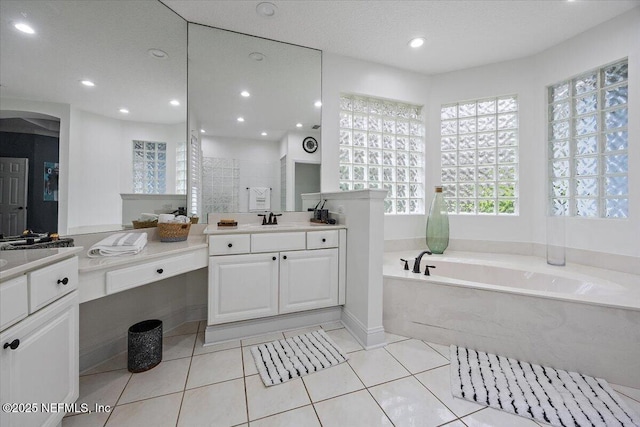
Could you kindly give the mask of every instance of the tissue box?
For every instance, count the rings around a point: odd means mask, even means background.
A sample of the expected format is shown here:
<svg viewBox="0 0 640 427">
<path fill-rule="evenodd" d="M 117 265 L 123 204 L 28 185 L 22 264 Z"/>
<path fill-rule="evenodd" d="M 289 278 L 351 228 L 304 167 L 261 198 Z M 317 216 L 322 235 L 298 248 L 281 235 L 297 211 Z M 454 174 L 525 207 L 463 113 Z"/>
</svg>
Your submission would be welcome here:
<svg viewBox="0 0 640 427">
<path fill-rule="evenodd" d="M 158 223 L 157 227 L 158 229 L 158 233 L 161 242 L 176 242 L 188 240 L 187 239 L 190 229 L 191 223 Z"/>
</svg>

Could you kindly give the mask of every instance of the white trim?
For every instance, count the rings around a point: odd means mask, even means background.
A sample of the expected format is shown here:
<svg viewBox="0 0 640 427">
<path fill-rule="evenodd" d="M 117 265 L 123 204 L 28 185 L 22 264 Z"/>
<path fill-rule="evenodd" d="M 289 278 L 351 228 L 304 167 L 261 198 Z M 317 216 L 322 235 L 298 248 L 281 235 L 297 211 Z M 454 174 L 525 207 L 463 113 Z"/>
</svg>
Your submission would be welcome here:
<svg viewBox="0 0 640 427">
<path fill-rule="evenodd" d="M 341 319 L 346 328 L 366 350 L 369 350 L 385 346 L 387 344 L 384 332 L 384 327 L 382 326 L 372 328 L 368 328 L 361 323 L 356 317 L 347 310 L 343 309 Z"/>
</svg>

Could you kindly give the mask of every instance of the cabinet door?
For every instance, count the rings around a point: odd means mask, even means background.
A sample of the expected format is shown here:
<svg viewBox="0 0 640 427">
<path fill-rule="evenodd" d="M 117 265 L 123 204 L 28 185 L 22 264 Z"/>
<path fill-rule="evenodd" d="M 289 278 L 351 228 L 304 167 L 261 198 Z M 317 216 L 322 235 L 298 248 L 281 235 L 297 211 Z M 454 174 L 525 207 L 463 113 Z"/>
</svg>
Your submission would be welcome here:
<svg viewBox="0 0 640 427">
<path fill-rule="evenodd" d="M 278 253 L 235 255 L 210 257 L 209 274 L 209 307 L 208 324 L 216 324 L 240 320 L 276 315 L 278 311 Z"/>
<path fill-rule="evenodd" d="M 280 313 L 286 313 L 337 305 L 338 301 L 338 248 L 329 249 L 285 252 L 280 252 Z"/>
<path fill-rule="evenodd" d="M 41 403 L 74 403 L 78 397 L 78 357 L 79 353 L 78 340 L 78 297 L 75 291 L 27 318 L 0 334 L 0 402 L 5 403 L 20 403 L 37 404 L 37 413 L 10 413 L 0 412 L 0 423 L 3 427 L 54 426 L 58 424 L 64 415 L 64 409 L 60 412 L 43 412 Z M 19 339 L 19 343 L 15 349 L 3 348 L 5 343 L 12 343 Z"/>
</svg>

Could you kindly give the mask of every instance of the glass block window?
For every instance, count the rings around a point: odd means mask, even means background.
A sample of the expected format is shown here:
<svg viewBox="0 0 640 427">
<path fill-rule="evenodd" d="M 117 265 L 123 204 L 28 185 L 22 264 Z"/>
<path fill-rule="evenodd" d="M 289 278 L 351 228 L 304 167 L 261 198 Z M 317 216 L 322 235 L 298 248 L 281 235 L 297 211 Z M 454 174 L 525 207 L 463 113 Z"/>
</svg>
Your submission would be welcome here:
<svg viewBox="0 0 640 427">
<path fill-rule="evenodd" d="M 190 206 L 189 213 L 193 215 L 200 215 L 202 212 L 202 195 L 201 190 L 202 184 L 203 164 L 203 155 L 201 146 L 201 142 L 197 135 L 192 134 L 190 138 L 190 144 L 187 151 L 187 155 L 189 159 L 188 176 L 188 196 Z M 207 217 L 203 217 L 203 222 L 207 221 Z"/>
<path fill-rule="evenodd" d="M 183 142 L 178 144 L 176 150 L 176 194 L 187 194 L 187 144 Z"/>
<path fill-rule="evenodd" d="M 443 194 L 450 213 L 456 214 L 503 215 L 518 215 L 518 101 L 515 95 L 506 96 L 448 104 L 441 107 L 441 180 L 443 187 Z"/>
<path fill-rule="evenodd" d="M 626 59 L 548 87 L 549 204 L 552 215 L 558 215 L 603 218 L 626 218 L 628 213 L 628 62 Z"/>
<path fill-rule="evenodd" d="M 422 107 L 399 102 L 361 96 L 342 94 L 340 98 L 340 128 L 339 181 L 340 189 L 344 191 L 362 189 L 384 189 L 388 191 L 384 204 L 385 214 L 424 214 L 424 126 L 422 118 Z"/>
<path fill-rule="evenodd" d="M 133 151 L 133 192 L 144 194 L 162 194 L 166 193 L 166 174 L 167 144 L 163 142 L 158 142 L 140 141 L 134 140 L 132 145 Z"/>
</svg>

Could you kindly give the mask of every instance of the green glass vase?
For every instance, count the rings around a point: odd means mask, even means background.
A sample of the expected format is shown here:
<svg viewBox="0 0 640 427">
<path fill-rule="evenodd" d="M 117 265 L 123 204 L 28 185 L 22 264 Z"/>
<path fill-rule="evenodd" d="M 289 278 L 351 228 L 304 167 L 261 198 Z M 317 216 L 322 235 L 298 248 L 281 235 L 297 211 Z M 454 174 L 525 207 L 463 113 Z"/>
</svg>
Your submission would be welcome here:
<svg viewBox="0 0 640 427">
<path fill-rule="evenodd" d="M 426 231 L 426 243 L 432 253 L 437 254 L 443 254 L 449 243 L 449 220 L 447 208 L 442 192 L 442 186 L 435 186 L 435 194 L 431 204 L 427 220 Z"/>
</svg>

